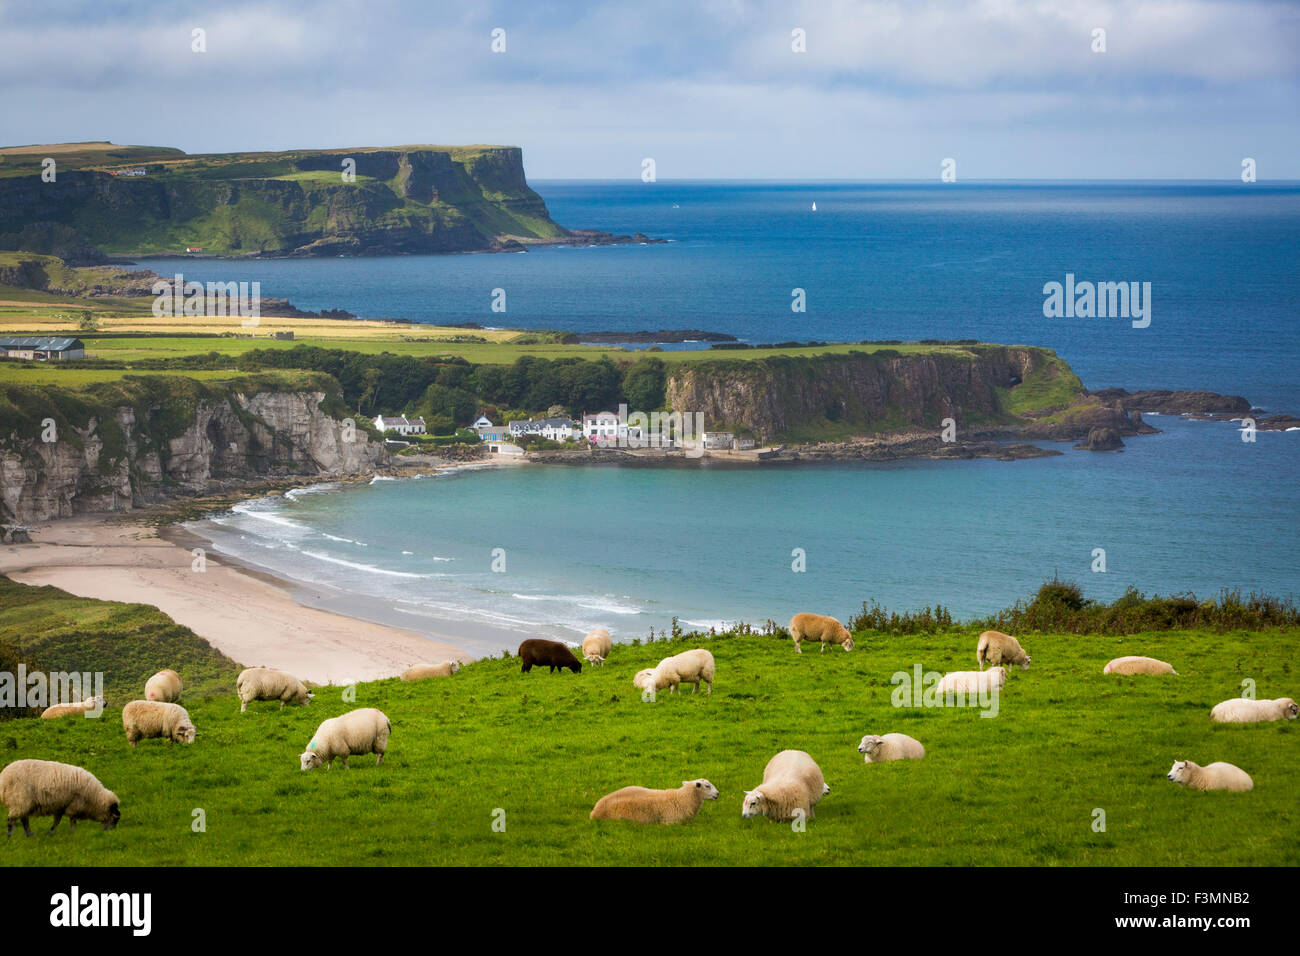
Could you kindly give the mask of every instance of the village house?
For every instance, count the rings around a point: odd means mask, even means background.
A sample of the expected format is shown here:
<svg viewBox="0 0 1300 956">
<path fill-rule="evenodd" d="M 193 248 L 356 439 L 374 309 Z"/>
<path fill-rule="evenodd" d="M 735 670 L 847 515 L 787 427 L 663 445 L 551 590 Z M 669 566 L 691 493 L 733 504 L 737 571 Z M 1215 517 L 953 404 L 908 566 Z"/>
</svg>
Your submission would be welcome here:
<svg viewBox="0 0 1300 956">
<path fill-rule="evenodd" d="M 732 432 L 709 432 L 705 431 L 702 435 L 705 450 L 728 450 L 732 449 L 735 440 Z"/>
<path fill-rule="evenodd" d="M 38 361 L 66 361 L 85 358 L 84 344 L 79 338 L 63 337 L 0 337 L 0 357 L 4 357 Z"/>
<path fill-rule="evenodd" d="M 486 416 L 480 416 L 471 426 L 478 435 L 481 441 L 492 442 L 508 441 L 511 433 L 507 427 L 494 425 Z"/>
<path fill-rule="evenodd" d="M 612 412 L 601 412 L 593 414 L 583 414 L 581 435 L 593 444 L 627 444 L 629 437 L 637 441 L 641 438 L 641 428 L 634 426 L 630 428 Z"/>
<path fill-rule="evenodd" d="M 547 440 L 561 442 L 581 438 L 582 434 L 575 422 L 566 418 L 547 418 L 538 420 L 517 420 L 510 423 L 509 428 L 511 436 L 517 438 L 532 434 L 538 435 Z"/>
<path fill-rule="evenodd" d="M 379 415 L 374 420 L 375 427 L 381 432 L 392 430 L 402 435 L 425 434 L 426 426 L 422 416 L 410 420 L 404 416 L 387 416 Z"/>
</svg>

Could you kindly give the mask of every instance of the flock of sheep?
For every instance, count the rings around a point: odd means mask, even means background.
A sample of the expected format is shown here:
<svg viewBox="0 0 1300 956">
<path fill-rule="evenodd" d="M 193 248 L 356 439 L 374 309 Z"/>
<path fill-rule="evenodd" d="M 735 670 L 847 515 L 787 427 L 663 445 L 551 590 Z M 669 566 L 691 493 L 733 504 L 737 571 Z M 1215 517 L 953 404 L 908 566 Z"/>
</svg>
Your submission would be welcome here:
<svg viewBox="0 0 1300 956">
<path fill-rule="evenodd" d="M 29 837 L 31 816 L 53 816 L 52 832 L 66 815 L 73 830 L 78 820 L 90 820 L 114 829 L 121 817 L 119 798 L 84 768 L 52 761 L 22 758 L 0 769 L 0 802 L 7 808 L 7 837 L 19 821 Z M 767 762 L 760 785 L 744 793 L 742 816 L 788 821 L 813 818 L 815 805 L 831 791 L 814 759 L 803 750 L 782 750 Z M 718 800 L 718 789 L 703 777 L 666 791 L 628 785 L 601 798 L 590 813 L 590 819 L 623 819 L 646 823 L 675 823 L 694 818 L 704 800 Z M 349 756 L 374 753 L 382 765 L 392 727 L 388 718 L 376 708 L 361 708 L 321 722 L 299 759 L 304 772 L 340 760 L 347 769 Z M 128 702 L 121 712 L 125 737 L 133 749 L 141 739 L 158 738 L 192 745 L 198 733 L 187 711 L 178 703 L 184 686 L 177 672 L 165 669 L 147 680 L 144 699 Z M 1014 637 L 991 630 L 980 634 L 976 651 L 978 670 L 945 673 L 936 689 L 939 693 L 998 693 L 1006 683 L 1008 665 L 1028 670 L 1032 660 Z M 668 657 L 634 675 L 633 683 L 646 700 L 663 690 L 678 694 L 683 683 L 712 691 L 716 665 L 711 652 L 699 647 Z M 303 682 L 282 671 L 261 667 L 242 670 L 235 683 L 242 713 L 253 700 L 305 705 L 314 697 Z M 1227 762 L 1202 767 L 1190 761 L 1175 761 L 1167 778 L 1194 790 L 1252 790 L 1253 782 L 1246 772 Z M 1294 699 L 1258 700 L 1239 698 L 1220 702 L 1210 712 L 1215 722 L 1244 723 L 1296 719 L 1300 712 Z M 788 627 L 797 653 L 805 641 L 853 650 L 853 639 L 847 628 L 831 616 L 796 614 Z M 857 748 L 867 764 L 926 757 L 923 744 L 906 734 L 865 735 Z M 582 664 L 566 644 L 530 638 L 519 646 L 523 674 L 538 666 L 581 672 Z M 1171 664 L 1148 657 L 1127 656 L 1106 663 L 1104 674 L 1177 675 Z M 596 629 L 582 640 L 582 656 L 591 665 L 603 665 L 613 650 L 607 630 Z M 98 697 L 83 702 L 51 706 L 40 715 L 47 720 L 101 711 L 106 701 Z M 405 681 L 454 676 L 461 668 L 457 661 L 412 667 L 400 676 Z"/>
</svg>

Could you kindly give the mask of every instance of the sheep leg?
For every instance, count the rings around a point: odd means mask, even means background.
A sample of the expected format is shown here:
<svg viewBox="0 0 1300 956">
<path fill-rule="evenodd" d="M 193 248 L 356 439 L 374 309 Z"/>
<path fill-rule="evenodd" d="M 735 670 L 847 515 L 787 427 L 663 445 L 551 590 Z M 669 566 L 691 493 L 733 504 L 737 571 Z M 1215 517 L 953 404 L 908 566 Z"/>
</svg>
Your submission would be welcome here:
<svg viewBox="0 0 1300 956">
<path fill-rule="evenodd" d="M 19 819 L 24 829 L 25 835 L 29 837 L 33 835 L 32 831 L 30 827 L 28 816 L 23 816 Z M 12 830 L 12 821 L 9 826 Z"/>
<path fill-rule="evenodd" d="M 285 706 L 285 701 L 281 699 L 280 705 L 280 709 L 283 710 Z"/>
<path fill-rule="evenodd" d="M 341 757 L 342 764 L 346 770 L 350 769 L 348 757 L 349 756 L 345 755 Z"/>
<path fill-rule="evenodd" d="M 377 752 L 377 766 L 382 765 L 384 754 L 383 752 Z"/>
<path fill-rule="evenodd" d="M 713 684 L 711 680 L 708 683 L 708 694 L 711 696 Z"/>
<path fill-rule="evenodd" d="M 11 837 L 14 827 L 14 818 L 7 818 L 7 829 L 6 836 L 7 838 Z"/>
<path fill-rule="evenodd" d="M 63 817 L 63 810 L 59 810 L 54 813 L 53 822 L 47 834 L 52 834 Z"/>
<path fill-rule="evenodd" d="M 824 652 L 826 648 L 826 644 L 825 641 L 821 641 L 823 642 L 820 642 L 820 652 Z"/>
<path fill-rule="evenodd" d="M 71 831 L 75 833 L 76 823 L 76 818 L 69 816 L 69 823 Z"/>
</svg>

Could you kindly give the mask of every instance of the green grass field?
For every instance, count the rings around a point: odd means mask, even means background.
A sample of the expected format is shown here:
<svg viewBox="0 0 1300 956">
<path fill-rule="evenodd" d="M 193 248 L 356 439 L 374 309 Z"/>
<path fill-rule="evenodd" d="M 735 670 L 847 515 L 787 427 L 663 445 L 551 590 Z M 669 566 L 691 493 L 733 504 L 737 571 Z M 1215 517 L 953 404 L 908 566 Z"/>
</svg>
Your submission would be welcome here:
<svg viewBox="0 0 1300 956">
<path fill-rule="evenodd" d="M 408 684 L 392 680 L 357 685 L 353 704 L 336 688 L 321 688 L 306 709 L 261 702 L 240 716 L 236 699 L 211 681 L 186 703 L 200 733 L 193 747 L 146 740 L 133 752 L 123 738 L 119 698 L 101 719 L 0 722 L 0 762 L 30 757 L 78 763 L 95 773 L 121 799 L 123 822 L 114 833 L 91 827 L 5 841 L 0 853 L 4 865 L 690 865 L 837 865 L 1262 866 L 1300 863 L 1294 775 L 1298 727 L 1293 724 L 1212 726 L 1207 710 L 1253 677 L 1262 696 L 1294 695 L 1295 630 L 1221 635 L 1181 631 L 1124 637 L 1022 635 L 1035 665 L 1012 676 L 992 720 L 973 709 L 895 709 L 889 677 L 896 671 L 969 669 L 974 666 L 974 633 L 953 631 L 925 637 L 860 636 L 856 651 L 794 654 L 790 642 L 764 636 L 733 636 L 615 647 L 607 665 L 579 674 L 519 673 L 517 660 L 480 660 L 453 677 Z M 806 749 L 819 763 L 832 789 L 802 833 L 785 824 L 739 816 L 744 789 L 759 783 L 766 760 L 783 748 Z M 722 794 L 693 821 L 673 828 L 591 821 L 587 815 L 599 796 L 629 783 L 663 788 L 707 776 Z M 394 724 L 385 765 L 357 756 L 350 770 L 300 772 L 297 758 L 321 720 L 360 706 L 379 706 Z M 665 655 L 696 645 L 708 646 L 718 660 L 716 693 L 643 703 L 630 678 Z M 1164 779 L 1174 759 L 1234 762 L 1254 776 L 1254 792 L 1193 794 Z M 867 767 L 855 749 L 862 734 L 903 731 L 924 742 L 926 759 Z M 1115 678 L 1100 673 L 1106 659 L 1141 651 L 1175 662 L 1179 677 Z M 1105 832 L 1093 831 L 1096 809 L 1105 811 Z M 196 810 L 204 812 L 207 832 L 193 831 Z"/>
</svg>

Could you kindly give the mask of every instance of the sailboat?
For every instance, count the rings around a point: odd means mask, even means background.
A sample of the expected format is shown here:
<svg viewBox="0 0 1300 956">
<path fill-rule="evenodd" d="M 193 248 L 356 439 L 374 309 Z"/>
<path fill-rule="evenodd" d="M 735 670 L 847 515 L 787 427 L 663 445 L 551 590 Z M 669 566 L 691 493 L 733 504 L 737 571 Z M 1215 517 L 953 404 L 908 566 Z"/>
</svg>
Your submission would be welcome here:
<svg viewBox="0 0 1300 956">
<path fill-rule="evenodd" d="M 815 200 L 812 204 L 812 208 L 811 206 L 812 211 L 816 211 L 817 210 L 817 206 Z"/>
</svg>

